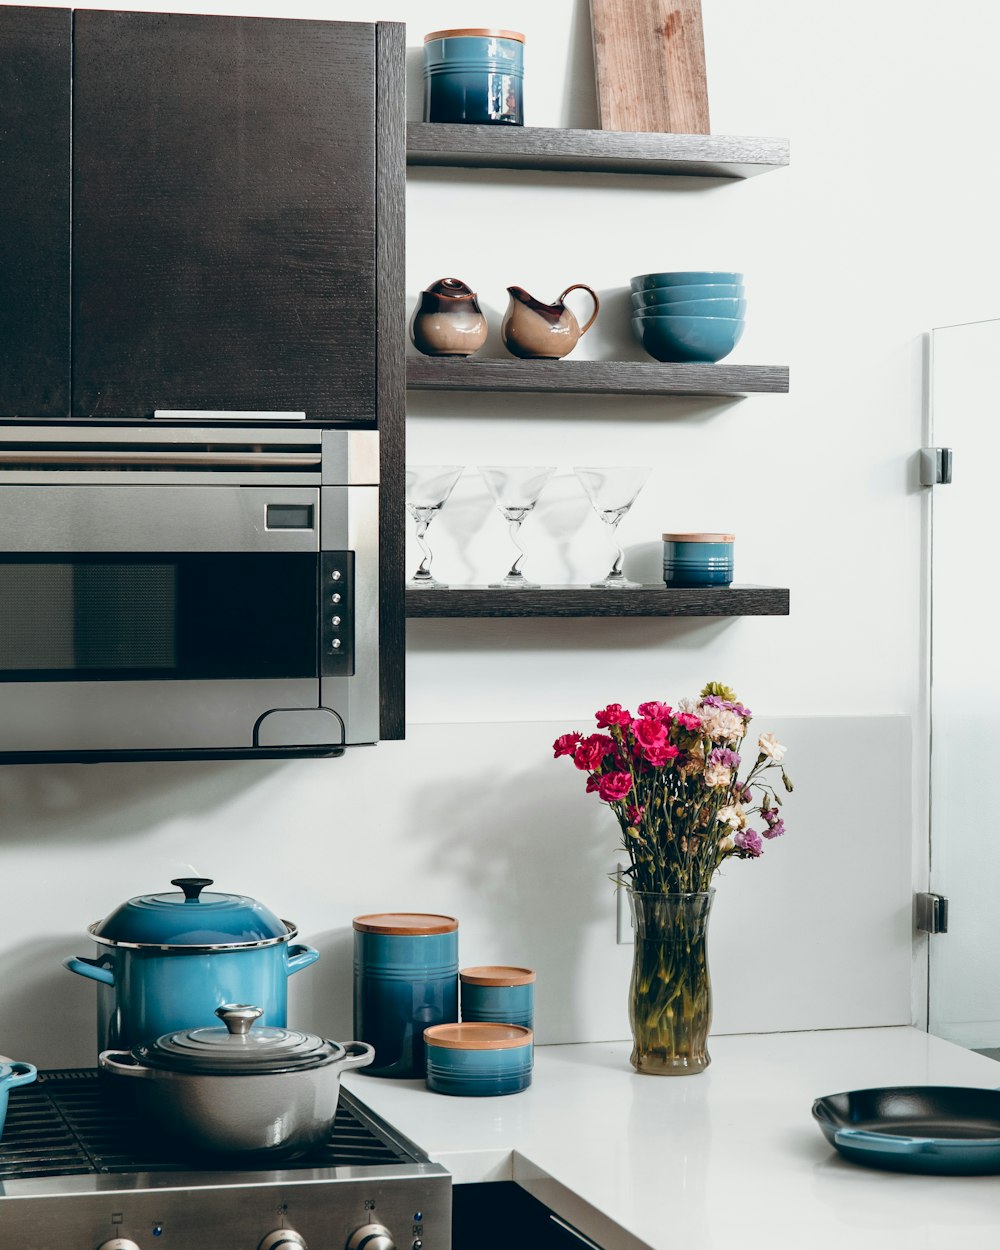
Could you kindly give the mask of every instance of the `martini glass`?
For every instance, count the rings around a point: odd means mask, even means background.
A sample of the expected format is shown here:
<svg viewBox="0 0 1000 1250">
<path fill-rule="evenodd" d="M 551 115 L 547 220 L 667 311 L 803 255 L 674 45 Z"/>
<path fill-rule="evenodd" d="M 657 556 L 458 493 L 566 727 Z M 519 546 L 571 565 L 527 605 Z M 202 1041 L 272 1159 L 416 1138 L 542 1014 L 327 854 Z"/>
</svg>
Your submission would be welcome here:
<svg viewBox="0 0 1000 1250">
<path fill-rule="evenodd" d="M 616 551 L 612 567 L 603 580 L 590 584 L 595 588 L 638 588 L 641 584 L 626 579 L 622 571 L 623 552 L 617 537 L 617 526 L 630 509 L 652 470 L 648 467 L 602 468 L 575 467 L 574 471 L 598 516 L 609 529 L 609 535 Z"/>
<path fill-rule="evenodd" d="M 432 553 L 425 537 L 430 523 L 447 501 L 465 466 L 438 465 L 406 467 L 406 507 L 416 524 L 416 536 L 422 555 L 419 566 L 407 583 L 410 588 L 447 589 L 447 584 L 439 581 L 431 574 Z"/>
<path fill-rule="evenodd" d="M 508 520 L 510 538 L 518 553 L 510 569 L 500 582 L 490 584 L 491 588 L 518 589 L 537 585 L 526 580 L 519 569 L 525 553 L 519 538 L 520 528 L 525 518 L 534 508 L 545 485 L 555 471 L 554 467 L 513 467 L 479 466 L 479 470 L 500 512 Z"/>
</svg>

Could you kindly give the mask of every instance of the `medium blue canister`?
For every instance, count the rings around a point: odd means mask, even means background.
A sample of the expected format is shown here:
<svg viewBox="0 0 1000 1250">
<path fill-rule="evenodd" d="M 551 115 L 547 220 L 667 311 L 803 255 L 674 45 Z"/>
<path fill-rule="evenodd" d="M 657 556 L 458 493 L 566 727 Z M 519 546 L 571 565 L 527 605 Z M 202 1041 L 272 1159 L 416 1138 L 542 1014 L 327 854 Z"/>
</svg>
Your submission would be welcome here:
<svg viewBox="0 0 1000 1250">
<path fill-rule="evenodd" d="M 467 28 L 432 32 L 424 38 L 425 121 L 438 123 L 523 125 L 523 34 L 508 30 Z"/>
<path fill-rule="evenodd" d="M 662 535 L 664 547 L 663 562 L 664 580 L 670 588 L 727 586 L 733 581 L 734 560 L 733 553 L 734 535 L 722 533 L 666 533 Z"/>
<path fill-rule="evenodd" d="M 534 983 L 537 977 L 534 971 L 526 968 L 505 966 L 481 966 L 462 969 L 459 975 L 461 1016 L 462 1021 L 505 1023 L 518 1025 L 533 1029 Z"/>
<path fill-rule="evenodd" d="M 519 1092 L 530 1086 L 533 1061 L 533 1035 L 531 1030 L 522 1026 L 481 1022 L 435 1026 L 426 1030 L 424 1036 L 427 1060 L 426 1079 L 428 1088 L 440 1093 L 463 1096 L 496 1096 Z"/>
<path fill-rule="evenodd" d="M 365 1070 L 371 1075 L 404 1078 L 425 1076 L 424 1030 L 431 1026 L 458 1020 L 458 920 L 446 915 L 411 913 L 384 913 L 359 916 L 354 919 L 354 1036 L 376 1048 L 374 1064 Z"/>
</svg>

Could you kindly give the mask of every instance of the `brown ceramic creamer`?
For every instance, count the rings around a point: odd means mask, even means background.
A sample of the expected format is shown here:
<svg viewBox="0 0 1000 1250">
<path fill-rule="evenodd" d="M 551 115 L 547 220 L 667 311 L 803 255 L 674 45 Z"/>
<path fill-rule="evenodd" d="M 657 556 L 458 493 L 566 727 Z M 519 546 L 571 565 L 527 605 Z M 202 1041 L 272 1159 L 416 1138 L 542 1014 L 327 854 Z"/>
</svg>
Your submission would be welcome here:
<svg viewBox="0 0 1000 1250">
<path fill-rule="evenodd" d="M 411 323 L 411 338 L 418 351 L 429 356 L 469 356 L 479 349 L 486 340 L 488 328 L 486 320 L 478 305 L 476 294 L 463 282 L 455 278 L 444 278 L 434 283 L 422 293 Z"/>
<path fill-rule="evenodd" d="M 507 287 L 510 301 L 501 326 L 502 339 L 509 352 L 520 358 L 553 359 L 560 358 L 571 352 L 579 340 L 595 321 L 600 307 L 598 297 L 593 290 L 584 284 L 576 283 L 566 288 L 552 305 L 542 303 L 517 286 Z M 574 289 L 582 289 L 588 292 L 594 303 L 593 314 L 581 328 L 573 313 L 564 303 L 565 296 Z"/>
</svg>

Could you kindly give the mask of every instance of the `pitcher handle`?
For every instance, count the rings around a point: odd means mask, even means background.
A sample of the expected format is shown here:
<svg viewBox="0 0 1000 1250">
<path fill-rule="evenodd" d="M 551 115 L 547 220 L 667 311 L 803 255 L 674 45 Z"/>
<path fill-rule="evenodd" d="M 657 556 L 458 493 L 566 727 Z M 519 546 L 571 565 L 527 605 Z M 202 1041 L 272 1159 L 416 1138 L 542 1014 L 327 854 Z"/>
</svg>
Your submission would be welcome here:
<svg viewBox="0 0 1000 1250">
<path fill-rule="evenodd" d="M 587 284 L 575 283 L 566 288 L 558 298 L 558 303 L 564 301 L 566 295 L 574 289 L 583 289 L 590 295 L 594 303 L 594 309 L 592 314 L 588 321 L 583 325 L 580 332 L 581 336 L 587 332 L 597 318 L 600 307 L 600 302 L 598 296 Z"/>
</svg>

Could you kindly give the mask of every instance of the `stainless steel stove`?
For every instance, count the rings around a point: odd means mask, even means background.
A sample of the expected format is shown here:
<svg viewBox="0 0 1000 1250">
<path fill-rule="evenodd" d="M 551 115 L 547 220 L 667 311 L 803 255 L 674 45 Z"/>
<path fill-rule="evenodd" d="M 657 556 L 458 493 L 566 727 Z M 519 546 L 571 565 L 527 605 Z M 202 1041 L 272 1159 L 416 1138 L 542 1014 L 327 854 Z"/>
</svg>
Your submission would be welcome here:
<svg viewBox="0 0 1000 1250">
<path fill-rule="evenodd" d="M 322 1148 L 273 1170 L 250 1170 L 227 1161 L 195 1162 L 151 1134 L 111 1081 L 92 1070 L 42 1071 L 37 1082 L 11 1091 L 0 1151 L 0 1250 L 238 1250 L 451 1250 L 451 1175 L 343 1090 L 331 1137 Z"/>
</svg>

